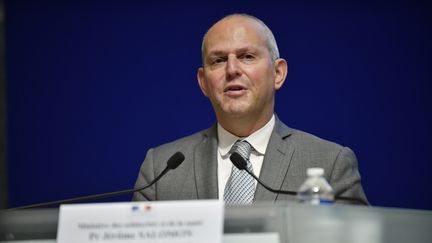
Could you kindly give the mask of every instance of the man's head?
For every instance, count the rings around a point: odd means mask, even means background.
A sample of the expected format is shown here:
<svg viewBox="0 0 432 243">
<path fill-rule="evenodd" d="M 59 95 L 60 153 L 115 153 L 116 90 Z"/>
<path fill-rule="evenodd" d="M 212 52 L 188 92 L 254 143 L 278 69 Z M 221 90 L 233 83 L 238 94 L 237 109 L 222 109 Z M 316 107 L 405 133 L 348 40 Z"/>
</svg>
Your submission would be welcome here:
<svg viewBox="0 0 432 243">
<path fill-rule="evenodd" d="M 260 24 L 263 29 L 263 33 L 265 36 L 266 44 L 269 51 L 273 60 L 277 60 L 280 56 L 277 44 L 274 36 L 272 32 L 265 23 L 261 20 L 253 16 L 245 14 L 232 14 L 223 18 L 223 19 L 227 19 L 231 17 L 240 17 L 251 18 L 249 19 L 254 20 L 259 24 Z M 201 48 L 203 65 L 204 65 L 204 50 L 205 40 L 207 36 L 206 32 L 203 39 Z"/>
<path fill-rule="evenodd" d="M 226 17 L 220 20 L 208 30 L 204 38 L 202 48 L 203 67 L 199 68 L 197 76 L 200 87 L 205 96 L 209 98 L 215 111 L 219 123 L 227 130 L 239 136 L 247 136 L 261 127 L 270 119 L 274 111 L 274 93 L 283 85 L 287 72 L 287 64 L 285 60 L 279 58 L 278 50 L 272 33 L 264 23 L 252 16 L 235 14 Z"/>
</svg>

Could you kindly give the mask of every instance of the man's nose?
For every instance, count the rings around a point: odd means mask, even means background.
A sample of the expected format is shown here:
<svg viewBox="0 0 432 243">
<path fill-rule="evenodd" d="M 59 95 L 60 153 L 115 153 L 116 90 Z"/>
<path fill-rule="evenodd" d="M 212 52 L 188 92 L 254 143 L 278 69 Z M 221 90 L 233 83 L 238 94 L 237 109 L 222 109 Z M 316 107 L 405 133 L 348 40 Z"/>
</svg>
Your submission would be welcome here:
<svg viewBox="0 0 432 243">
<path fill-rule="evenodd" d="M 227 80 L 231 80 L 236 78 L 239 76 L 241 76 L 241 69 L 239 61 L 235 55 L 229 55 L 228 58 L 226 68 L 226 78 Z"/>
</svg>

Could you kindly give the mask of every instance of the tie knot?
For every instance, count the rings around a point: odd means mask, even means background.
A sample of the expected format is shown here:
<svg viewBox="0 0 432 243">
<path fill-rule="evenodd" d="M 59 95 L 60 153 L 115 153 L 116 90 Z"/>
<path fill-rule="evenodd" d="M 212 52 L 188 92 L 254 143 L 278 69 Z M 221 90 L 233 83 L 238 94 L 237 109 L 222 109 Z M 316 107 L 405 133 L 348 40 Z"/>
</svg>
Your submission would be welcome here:
<svg viewBox="0 0 432 243">
<path fill-rule="evenodd" d="M 249 160 L 250 152 L 251 154 L 252 146 L 245 140 L 237 140 L 231 149 L 231 153 L 237 152 L 238 153 L 247 161 Z"/>
</svg>

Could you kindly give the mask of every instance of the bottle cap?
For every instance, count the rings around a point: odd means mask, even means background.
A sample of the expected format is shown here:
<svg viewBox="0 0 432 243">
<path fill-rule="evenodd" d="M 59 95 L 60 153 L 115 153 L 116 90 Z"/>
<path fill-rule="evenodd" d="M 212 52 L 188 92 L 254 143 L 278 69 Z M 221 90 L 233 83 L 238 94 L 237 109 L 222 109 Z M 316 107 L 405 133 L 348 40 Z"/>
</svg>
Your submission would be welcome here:
<svg viewBox="0 0 432 243">
<path fill-rule="evenodd" d="M 308 168 L 307 171 L 307 175 L 310 176 L 323 176 L 324 174 L 324 169 L 322 168 Z"/>
</svg>

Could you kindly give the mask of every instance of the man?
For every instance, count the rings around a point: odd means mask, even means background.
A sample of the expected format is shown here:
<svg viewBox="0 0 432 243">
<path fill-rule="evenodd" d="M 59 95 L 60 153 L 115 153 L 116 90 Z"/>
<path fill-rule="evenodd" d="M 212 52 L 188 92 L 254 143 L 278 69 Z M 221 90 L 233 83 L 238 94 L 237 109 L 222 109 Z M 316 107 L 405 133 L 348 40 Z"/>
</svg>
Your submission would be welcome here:
<svg viewBox="0 0 432 243">
<path fill-rule="evenodd" d="M 332 186 L 337 196 L 350 197 L 367 204 L 360 181 L 355 155 L 350 149 L 288 127 L 274 115 L 275 93 L 284 83 L 288 69 L 287 61 L 280 58 L 275 39 L 269 28 L 260 20 L 252 16 L 240 14 L 234 14 L 221 19 L 208 30 L 203 40 L 202 49 L 202 57 L 203 67 L 199 68 L 197 73 L 198 83 L 204 95 L 208 97 L 216 114 L 217 124 L 208 129 L 178 140 L 149 150 L 141 168 L 136 185 L 137 187 L 147 184 L 165 168 L 168 158 L 178 151 L 182 152 L 186 158 L 180 166 L 161 179 L 155 186 L 134 194 L 134 200 L 182 200 L 219 198 L 227 201 L 231 195 L 242 193 L 242 184 L 250 184 L 243 178 L 235 183 L 233 167 L 229 157 L 238 147 L 240 143 L 248 147 L 245 159 L 256 175 L 271 188 L 282 190 L 296 191 L 306 178 L 306 170 L 310 167 L 322 167 L 325 171 L 325 176 Z M 273 193 L 252 181 L 248 202 L 261 201 L 295 200 L 295 196 Z M 232 185 L 239 182 L 240 188 Z"/>
</svg>

